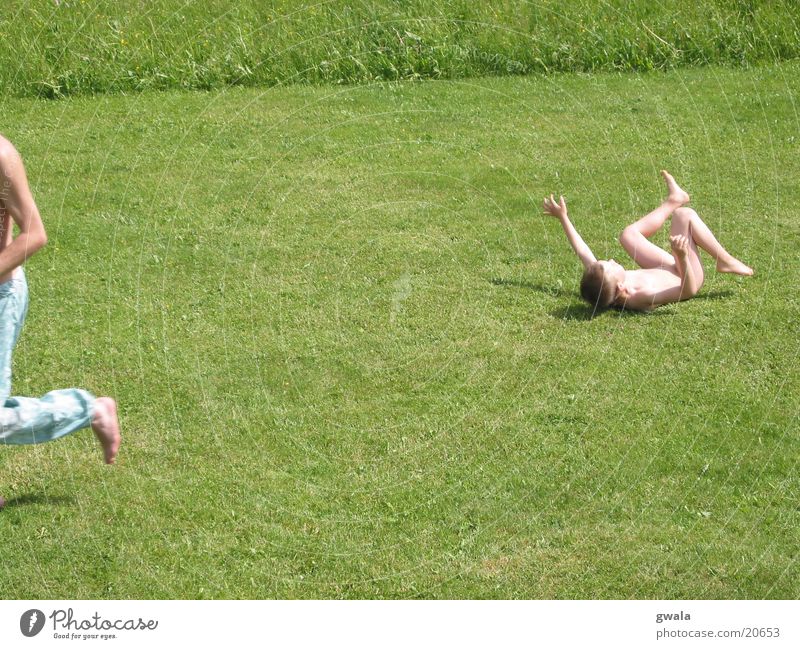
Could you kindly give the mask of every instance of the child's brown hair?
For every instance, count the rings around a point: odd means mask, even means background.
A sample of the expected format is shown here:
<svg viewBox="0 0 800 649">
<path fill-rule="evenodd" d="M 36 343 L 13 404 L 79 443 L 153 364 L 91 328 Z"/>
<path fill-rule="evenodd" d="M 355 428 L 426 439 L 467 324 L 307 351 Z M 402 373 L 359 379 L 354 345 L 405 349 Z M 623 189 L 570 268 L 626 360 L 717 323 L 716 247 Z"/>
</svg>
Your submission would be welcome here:
<svg viewBox="0 0 800 649">
<path fill-rule="evenodd" d="M 580 283 L 580 292 L 583 299 L 597 309 L 606 308 L 611 306 L 616 296 L 616 287 L 613 283 L 606 280 L 603 266 L 596 262 L 589 267 L 584 273 Z"/>
</svg>

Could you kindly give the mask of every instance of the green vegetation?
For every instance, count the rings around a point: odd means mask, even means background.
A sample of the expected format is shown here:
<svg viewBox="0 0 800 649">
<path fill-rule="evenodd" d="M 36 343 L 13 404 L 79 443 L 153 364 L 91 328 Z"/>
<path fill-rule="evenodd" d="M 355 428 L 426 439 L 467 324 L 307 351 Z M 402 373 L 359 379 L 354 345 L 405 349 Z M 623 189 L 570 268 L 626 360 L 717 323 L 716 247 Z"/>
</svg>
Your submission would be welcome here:
<svg viewBox="0 0 800 649">
<path fill-rule="evenodd" d="M 212 0 L 196 3 L 162 0 L 119 3 L 111 0 L 8 0 L 0 17 L 0 89 L 5 95 L 55 97 L 72 94 L 159 89 L 210 89 L 233 85 L 258 86 L 303 82 L 353 83 L 365 81 L 584 71 L 636 70 L 645 71 L 706 64 L 740 65 L 780 61 L 800 57 L 800 8 L 796 1 L 714 0 L 694 4 L 678 0 L 612 0 L 608 1 L 558 0 L 483 3 L 470 0 L 378 0 L 355 2 L 336 0 L 302 4 L 286 0 Z"/>
<path fill-rule="evenodd" d="M 53 444 L 0 451 L 0 490 L 10 501 L 0 516 L 3 598 L 533 597 L 548 598 L 798 598 L 798 296 L 800 199 L 797 112 L 800 66 L 786 63 L 747 71 L 711 67 L 652 75 L 594 75 L 284 88 L 69 98 L 59 102 L 5 99 L 3 132 L 20 148 L 51 240 L 27 265 L 32 303 L 14 365 L 14 393 L 33 395 L 73 384 L 118 397 L 125 441 L 118 466 L 106 468 L 88 430 Z M 598 255 L 624 257 L 615 235 L 662 198 L 659 168 L 668 167 L 694 197 L 693 204 L 727 247 L 757 270 L 750 280 L 710 273 L 701 297 L 642 316 L 609 312 L 591 320 L 577 298 L 579 266 L 556 222 L 539 215 L 543 194 L 564 192 L 577 226 Z"/>
</svg>

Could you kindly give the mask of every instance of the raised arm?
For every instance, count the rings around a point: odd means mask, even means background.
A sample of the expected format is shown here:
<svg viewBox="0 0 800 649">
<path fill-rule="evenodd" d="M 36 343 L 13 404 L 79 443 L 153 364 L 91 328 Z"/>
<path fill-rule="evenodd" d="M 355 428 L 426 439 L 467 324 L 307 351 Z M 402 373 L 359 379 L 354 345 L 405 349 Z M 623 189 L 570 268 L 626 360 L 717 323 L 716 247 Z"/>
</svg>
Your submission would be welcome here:
<svg viewBox="0 0 800 649">
<path fill-rule="evenodd" d="M 567 208 L 565 200 L 563 196 L 560 197 L 560 201 L 556 202 L 552 194 L 544 200 L 543 208 L 546 214 L 553 216 L 559 219 L 563 228 L 572 247 L 580 259 L 585 269 L 587 269 L 597 261 L 591 250 L 583 240 L 568 218 Z"/>
<path fill-rule="evenodd" d="M 19 234 L 11 243 L 0 252 L 0 277 L 23 263 L 46 243 L 47 239 L 44 227 L 30 190 L 21 157 L 12 144 L 0 136 L 0 181 L 2 185 L 0 192 L 0 217 L 4 223 L 8 214 L 19 227 Z"/>
</svg>

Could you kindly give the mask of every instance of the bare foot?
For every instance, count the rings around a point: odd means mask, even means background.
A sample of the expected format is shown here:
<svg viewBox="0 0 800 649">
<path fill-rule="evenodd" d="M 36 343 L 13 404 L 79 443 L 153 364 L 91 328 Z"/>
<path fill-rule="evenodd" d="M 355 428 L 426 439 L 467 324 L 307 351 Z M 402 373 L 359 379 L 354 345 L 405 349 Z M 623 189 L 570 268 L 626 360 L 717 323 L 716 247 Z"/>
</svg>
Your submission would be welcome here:
<svg viewBox="0 0 800 649">
<path fill-rule="evenodd" d="M 734 257 L 731 256 L 725 259 L 721 258 L 717 260 L 716 268 L 718 272 L 727 273 L 732 273 L 744 276 L 752 276 L 754 273 L 753 269 L 743 263 Z"/>
<path fill-rule="evenodd" d="M 683 190 L 666 170 L 662 170 L 661 174 L 665 181 L 668 189 L 668 195 L 667 200 L 680 206 L 690 202 L 690 197 L 688 193 Z"/>
<path fill-rule="evenodd" d="M 95 412 L 91 423 L 91 427 L 103 448 L 105 461 L 108 464 L 113 464 L 117 455 L 121 442 L 121 438 L 117 413 L 116 402 L 111 397 L 101 397 L 96 399 L 94 404 Z"/>
<path fill-rule="evenodd" d="M 6 503 L 5 499 L 1 496 L 0 497 L 0 510 L 1 510 L 5 507 Z"/>
</svg>

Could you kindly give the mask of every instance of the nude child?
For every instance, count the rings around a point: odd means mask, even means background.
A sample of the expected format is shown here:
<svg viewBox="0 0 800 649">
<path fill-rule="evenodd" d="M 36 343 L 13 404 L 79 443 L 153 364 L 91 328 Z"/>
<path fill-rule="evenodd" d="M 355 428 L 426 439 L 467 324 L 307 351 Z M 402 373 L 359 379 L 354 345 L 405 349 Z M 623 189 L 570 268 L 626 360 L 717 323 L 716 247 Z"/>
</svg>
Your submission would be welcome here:
<svg viewBox="0 0 800 649">
<path fill-rule="evenodd" d="M 656 209 L 625 228 L 620 235 L 620 243 L 640 268 L 627 271 L 613 259 L 598 261 L 570 222 L 564 196 L 557 203 L 552 194 L 543 201 L 544 212 L 559 219 L 572 247 L 585 268 L 580 287 L 581 296 L 596 310 L 612 307 L 641 311 L 649 311 L 661 305 L 685 300 L 697 295 L 704 282 L 704 274 L 698 248 L 704 250 L 716 260 L 716 270 L 720 272 L 749 276 L 753 274 L 753 270 L 726 251 L 694 210 L 685 206 L 691 199 L 667 171 L 661 171 L 667 190 L 667 197 Z M 659 230 L 671 216 L 670 233 L 671 254 L 652 243 L 649 238 Z"/>
</svg>

